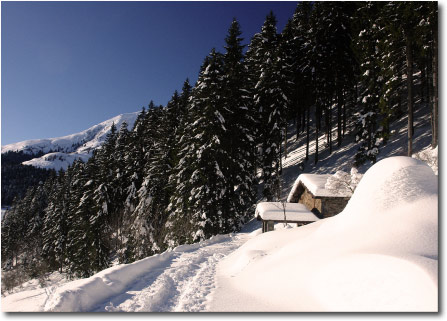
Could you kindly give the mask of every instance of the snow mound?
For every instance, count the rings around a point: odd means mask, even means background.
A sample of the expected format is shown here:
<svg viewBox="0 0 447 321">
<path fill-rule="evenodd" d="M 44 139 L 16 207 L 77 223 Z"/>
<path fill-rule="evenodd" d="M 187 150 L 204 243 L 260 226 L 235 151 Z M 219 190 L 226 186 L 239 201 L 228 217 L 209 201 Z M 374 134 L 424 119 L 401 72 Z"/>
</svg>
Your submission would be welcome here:
<svg viewBox="0 0 447 321">
<path fill-rule="evenodd" d="M 43 157 L 36 158 L 22 163 L 25 165 L 31 165 L 37 167 L 49 169 L 65 169 L 77 159 L 81 159 L 85 162 L 91 155 L 94 150 L 102 146 L 113 123 L 118 130 L 124 121 L 128 124 L 128 129 L 131 129 L 139 113 L 139 112 L 132 113 L 122 114 L 93 126 L 88 129 L 78 133 L 61 137 L 45 139 L 40 139 L 28 140 L 2 146 L 2 154 L 11 151 L 15 152 L 22 151 L 27 154 L 36 154 L 40 152 L 44 153 Z"/>
<path fill-rule="evenodd" d="M 385 159 L 372 166 L 365 174 L 357 187 L 355 194 L 350 200 L 346 207 L 345 212 L 374 215 L 382 211 L 403 205 L 403 204 L 434 195 L 437 197 L 438 182 L 436 177 L 431 169 L 423 162 L 410 157 L 400 156 Z"/>
<path fill-rule="evenodd" d="M 344 211 L 336 216 L 297 228 L 264 233 L 250 240 L 221 262 L 218 268 L 218 287 L 214 294 L 213 311 L 437 311 L 438 294 L 437 277 L 438 262 L 437 177 L 427 165 L 421 161 L 407 157 L 392 157 L 381 161 L 370 168 L 363 177 Z"/>
</svg>

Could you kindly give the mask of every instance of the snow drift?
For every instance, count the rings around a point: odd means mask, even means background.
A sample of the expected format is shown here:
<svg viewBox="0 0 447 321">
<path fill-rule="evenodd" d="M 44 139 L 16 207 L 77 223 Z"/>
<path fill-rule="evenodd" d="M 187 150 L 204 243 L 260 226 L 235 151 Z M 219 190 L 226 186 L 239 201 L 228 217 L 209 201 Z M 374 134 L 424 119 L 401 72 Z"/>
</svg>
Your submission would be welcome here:
<svg viewBox="0 0 447 321">
<path fill-rule="evenodd" d="M 421 161 L 407 157 L 392 157 L 381 161 L 370 168 L 365 174 L 344 211 L 338 215 L 303 227 L 265 233 L 250 240 L 222 261 L 218 270 L 218 287 L 214 294 L 211 311 L 438 311 L 437 265 L 438 261 L 437 178 L 429 166 Z"/>
<path fill-rule="evenodd" d="M 219 235 L 198 243 L 178 246 L 174 250 L 165 252 L 161 254 L 157 254 L 130 264 L 123 264 L 112 267 L 102 271 L 94 275 L 89 278 L 77 280 L 67 283 L 59 287 L 51 293 L 44 305 L 43 310 L 49 312 L 91 312 L 98 305 L 116 296 L 122 295 L 133 284 L 138 282 L 138 280 L 147 274 L 156 271 L 162 272 L 168 270 L 173 261 L 177 260 L 181 261 L 181 255 L 224 242 L 229 242 L 233 241 L 232 235 Z M 164 280 L 162 284 L 166 288 L 161 290 L 159 294 L 149 298 L 157 302 L 146 302 L 147 306 L 151 307 L 156 311 L 169 296 L 173 296 L 175 291 L 169 289 L 170 282 L 174 282 L 167 277 L 168 281 Z M 14 304 L 14 298 L 11 298 L 10 304 Z M 199 261 L 204 258 L 199 257 Z"/>
</svg>

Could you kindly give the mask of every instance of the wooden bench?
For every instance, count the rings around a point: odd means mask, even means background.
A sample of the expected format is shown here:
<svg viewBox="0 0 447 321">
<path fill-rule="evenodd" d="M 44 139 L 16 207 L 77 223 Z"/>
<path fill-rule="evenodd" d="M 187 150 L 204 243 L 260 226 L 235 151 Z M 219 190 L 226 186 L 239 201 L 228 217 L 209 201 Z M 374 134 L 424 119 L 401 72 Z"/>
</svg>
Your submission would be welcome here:
<svg viewBox="0 0 447 321">
<path fill-rule="evenodd" d="M 267 202 L 262 202 L 257 204 L 255 215 L 256 219 L 262 221 L 262 232 L 274 231 L 274 223 L 293 223 L 299 226 L 311 223 L 320 220 L 317 216 L 306 208 L 303 204 L 297 203 L 268 202 Z"/>
</svg>

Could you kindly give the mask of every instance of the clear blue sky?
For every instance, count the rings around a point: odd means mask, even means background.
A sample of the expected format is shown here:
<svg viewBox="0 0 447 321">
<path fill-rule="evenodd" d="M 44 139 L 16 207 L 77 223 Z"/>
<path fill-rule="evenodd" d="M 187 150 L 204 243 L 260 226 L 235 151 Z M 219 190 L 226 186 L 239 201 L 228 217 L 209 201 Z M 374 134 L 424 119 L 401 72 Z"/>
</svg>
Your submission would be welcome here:
<svg viewBox="0 0 447 321">
<path fill-rule="evenodd" d="M 184 80 L 188 77 L 194 83 L 203 60 L 213 47 L 223 52 L 224 39 L 234 16 L 240 22 L 245 44 L 259 31 L 269 10 L 273 10 L 278 20 L 278 31 L 282 29 L 293 13 L 297 2 L 1 2 L 1 91 L 1 144 L 3 145 L 27 139 L 57 137 L 77 132 L 122 113 L 138 111 L 152 100 L 157 104 L 165 105 L 176 89 L 180 91 Z"/>
</svg>

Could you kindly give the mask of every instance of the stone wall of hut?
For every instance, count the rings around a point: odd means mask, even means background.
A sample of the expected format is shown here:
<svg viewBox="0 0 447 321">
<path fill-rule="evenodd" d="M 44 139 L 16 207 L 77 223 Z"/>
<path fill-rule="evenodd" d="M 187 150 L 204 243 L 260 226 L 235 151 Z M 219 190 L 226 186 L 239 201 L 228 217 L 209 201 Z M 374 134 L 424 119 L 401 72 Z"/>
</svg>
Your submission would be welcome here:
<svg viewBox="0 0 447 321">
<path fill-rule="evenodd" d="M 318 210 L 318 213 L 314 213 L 317 214 L 321 219 L 320 215 L 322 212 L 322 204 L 321 199 L 315 199 L 311 193 L 309 192 L 307 188 L 304 188 L 304 190 L 300 197 L 297 203 L 301 203 L 306 206 L 309 210 L 314 212 L 314 209 Z"/>
<path fill-rule="evenodd" d="M 320 201 L 322 201 L 322 212 L 324 217 L 330 217 L 338 214 L 342 211 L 343 211 L 347 204 L 349 200 L 349 198 L 333 197 L 329 197 L 331 198 L 324 198 Z"/>
<path fill-rule="evenodd" d="M 310 210 L 317 214 L 320 218 L 324 218 L 333 216 L 340 213 L 344 209 L 348 202 L 350 198 L 332 197 L 328 197 L 316 198 L 309 192 L 307 188 L 305 188 L 298 201 L 298 202 L 303 204 Z"/>
</svg>

